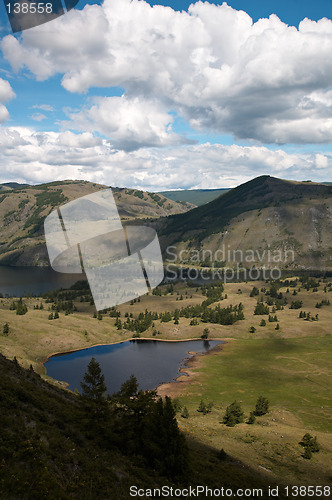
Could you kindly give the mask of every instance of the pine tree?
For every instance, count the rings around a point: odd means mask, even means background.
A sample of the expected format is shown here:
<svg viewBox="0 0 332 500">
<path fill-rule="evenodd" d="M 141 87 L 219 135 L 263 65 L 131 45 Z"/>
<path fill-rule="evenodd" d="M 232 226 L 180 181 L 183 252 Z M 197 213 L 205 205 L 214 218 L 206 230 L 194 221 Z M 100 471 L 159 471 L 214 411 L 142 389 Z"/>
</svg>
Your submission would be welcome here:
<svg viewBox="0 0 332 500">
<path fill-rule="evenodd" d="M 226 410 L 225 414 L 223 418 L 223 423 L 227 425 L 228 426 L 232 427 L 237 424 L 243 422 L 243 413 L 242 409 L 240 405 L 237 401 L 232 402 L 226 409 Z"/>
<path fill-rule="evenodd" d="M 93 356 L 88 366 L 87 371 L 84 376 L 84 382 L 81 382 L 82 394 L 83 397 L 89 400 L 100 401 L 105 401 L 105 394 L 107 389 L 104 380 L 104 376 L 101 371 L 99 363 L 98 363 Z"/>
<path fill-rule="evenodd" d="M 320 448 L 319 443 L 318 445 L 317 437 L 314 437 L 308 433 L 306 433 L 303 437 L 299 444 L 305 448 L 305 449 L 309 448 L 312 453 L 316 453 L 319 452 Z"/>
<path fill-rule="evenodd" d="M 3 327 L 3 335 L 7 336 L 9 333 L 9 326 L 8 322 L 6 322 Z"/>
<path fill-rule="evenodd" d="M 256 315 L 265 315 L 269 314 L 269 310 L 268 306 L 261 302 L 257 302 L 257 304 L 255 308 L 254 313 Z"/>
<path fill-rule="evenodd" d="M 197 410 L 197 411 L 202 413 L 205 414 L 206 414 L 207 411 L 205 402 L 202 399 L 201 401 Z"/>
<path fill-rule="evenodd" d="M 206 407 L 206 413 L 210 413 L 212 410 L 213 406 L 213 402 L 211 402 L 207 404 Z"/>
<path fill-rule="evenodd" d="M 25 315 L 27 313 L 28 309 L 26 305 L 22 300 L 22 298 L 21 297 L 17 303 L 16 308 L 16 314 L 19 315 Z"/>
<path fill-rule="evenodd" d="M 207 339 L 209 335 L 209 330 L 208 328 L 204 328 L 203 333 L 201 336 L 202 339 Z"/>
<path fill-rule="evenodd" d="M 144 440 L 145 451 L 151 465 L 162 474 L 170 478 L 182 479 L 186 477 L 188 470 L 188 450 L 185 439 L 178 427 L 173 404 L 170 398 L 166 396 L 164 402 L 160 397 L 154 405 L 148 423 L 145 427 L 146 437 Z"/>
<path fill-rule="evenodd" d="M 256 418 L 254 414 L 254 412 L 250 412 L 250 415 L 247 421 L 247 424 L 254 424 L 256 420 Z"/>
<path fill-rule="evenodd" d="M 187 408 L 188 407 L 184 407 L 182 413 L 181 412 L 181 417 L 186 419 L 189 418 L 189 412 Z"/>
<path fill-rule="evenodd" d="M 310 445 L 311 451 L 314 453 L 319 452 L 320 448 L 319 444 L 318 443 L 316 435 L 314 438 L 312 438 Z"/>
<path fill-rule="evenodd" d="M 258 400 L 257 398 L 256 406 L 254 411 L 254 415 L 259 416 L 261 416 L 269 412 L 269 403 L 268 399 L 262 396 L 259 396 Z"/>
</svg>

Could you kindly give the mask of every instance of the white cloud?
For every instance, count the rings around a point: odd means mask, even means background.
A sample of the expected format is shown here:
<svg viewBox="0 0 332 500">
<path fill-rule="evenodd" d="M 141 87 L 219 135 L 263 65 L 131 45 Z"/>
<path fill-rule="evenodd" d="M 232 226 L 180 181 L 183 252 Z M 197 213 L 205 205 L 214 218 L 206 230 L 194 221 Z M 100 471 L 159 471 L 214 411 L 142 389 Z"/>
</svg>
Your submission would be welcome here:
<svg viewBox="0 0 332 500">
<path fill-rule="evenodd" d="M 15 95 L 8 81 L 4 80 L 0 77 L 0 123 L 2 123 L 8 119 L 9 118 L 9 114 L 7 108 L 2 104 L 5 102 L 13 98 Z"/>
<path fill-rule="evenodd" d="M 111 148 L 106 140 L 94 136 L 89 132 L 77 134 L 68 131 L 63 133 L 47 132 L 38 132 L 30 128 L 16 127 L 0 127 L 0 163 L 1 181 L 15 180 L 22 182 L 34 183 L 68 179 L 82 179 L 114 186 L 143 188 L 151 191 L 182 188 L 204 188 L 233 187 L 259 175 L 268 174 L 283 178 L 298 180 L 308 179 L 325 181 L 332 166 L 332 156 L 320 154 L 288 154 L 283 150 L 274 151 L 260 146 L 242 147 L 237 145 L 225 146 L 218 144 L 205 144 L 142 149 L 130 152 L 118 151 Z"/>
<path fill-rule="evenodd" d="M 47 112 L 51 112 L 54 111 L 54 107 L 50 105 L 46 104 L 36 104 L 38 105 L 34 105 L 30 108 L 35 109 L 40 109 Z"/>
<path fill-rule="evenodd" d="M 331 85 L 332 79 L 332 21 L 325 19 L 316 22 L 306 19 L 301 22 L 298 29 L 285 25 L 274 15 L 254 23 L 248 14 L 233 9 L 225 4 L 219 5 L 198 2 L 190 6 L 188 12 L 177 12 L 159 5 L 151 6 L 143 1 L 133 0 L 107 0 L 101 5 L 88 5 L 82 10 L 73 10 L 52 22 L 24 32 L 20 41 L 10 35 L 4 38 L 1 45 L 4 54 L 15 70 L 27 67 L 40 81 L 58 73 L 63 74 L 63 86 L 71 92 L 85 92 L 92 87 L 122 86 L 126 91 L 124 101 L 128 111 L 127 124 L 115 133 L 112 118 L 102 120 L 92 116 L 94 107 L 83 111 L 75 118 L 79 121 L 86 119 L 90 126 L 87 130 L 105 130 L 120 145 L 141 144 L 166 145 L 174 139 L 165 133 L 167 111 L 174 110 L 197 129 L 231 133 L 238 138 L 252 139 L 268 143 L 323 143 L 332 141 Z M 136 110 L 142 110 L 148 101 L 155 111 L 143 118 L 145 125 L 138 134 Z M 114 100 L 107 103 L 123 120 L 125 107 Z"/>
<path fill-rule="evenodd" d="M 149 100 L 142 98 L 133 98 L 131 99 L 124 97 L 99 97 L 93 99 L 93 105 L 89 108 L 85 108 L 78 112 L 69 113 L 70 122 L 63 122 L 63 127 L 78 130 L 96 131 L 110 138 L 111 143 L 115 148 L 130 151 L 143 147 L 166 146 L 182 142 L 184 143 L 189 142 L 172 132 L 172 124 L 174 117 L 168 113 L 163 104 L 157 100 Z"/>
<path fill-rule="evenodd" d="M 41 113 L 35 113 L 30 117 L 35 121 L 36 121 L 40 122 L 47 118 L 46 115 L 45 115 Z"/>
<path fill-rule="evenodd" d="M 102 139 L 98 137 L 94 137 L 90 132 L 86 132 L 81 134 L 75 134 L 70 131 L 66 131 L 55 136 L 57 137 L 56 144 L 66 147 L 71 148 L 79 148 L 84 149 L 102 145 L 103 143 Z"/>
</svg>

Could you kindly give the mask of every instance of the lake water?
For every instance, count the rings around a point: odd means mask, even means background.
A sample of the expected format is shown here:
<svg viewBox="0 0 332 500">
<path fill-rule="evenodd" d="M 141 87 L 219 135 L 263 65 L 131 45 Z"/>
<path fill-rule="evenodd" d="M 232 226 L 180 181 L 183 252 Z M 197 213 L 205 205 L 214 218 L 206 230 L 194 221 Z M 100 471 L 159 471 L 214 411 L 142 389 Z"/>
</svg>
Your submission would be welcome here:
<svg viewBox="0 0 332 500">
<path fill-rule="evenodd" d="M 68 288 L 80 279 L 86 279 L 85 274 L 69 274 L 59 273 L 48 267 L 20 267 L 0 266 L 0 292 L 4 297 L 7 293 L 10 296 L 23 296 L 28 293 L 32 295 L 38 295 L 47 291 L 63 288 Z"/>
<path fill-rule="evenodd" d="M 197 340 L 178 342 L 172 342 L 153 340 L 141 340 L 137 339 L 116 344 L 93 347 L 71 353 L 52 356 L 45 365 L 48 375 L 55 379 L 68 382 L 70 390 L 81 390 L 80 382 L 82 381 L 92 356 L 98 361 L 105 376 L 105 381 L 109 395 L 119 390 L 122 383 L 128 379 L 131 374 L 135 375 L 139 383 L 139 388 L 143 390 L 154 389 L 162 383 L 171 382 L 180 375 L 180 369 L 191 356 L 188 352 L 205 353 L 223 341 L 209 341 Z"/>
<path fill-rule="evenodd" d="M 36 295 L 49 291 L 62 288 L 68 288 L 79 280 L 86 280 L 86 274 L 71 274 L 59 273 L 48 267 L 20 267 L 0 266 L 0 292 L 3 296 L 7 295 L 12 296 L 23 296 L 27 294 Z M 198 278 L 192 281 L 197 285 L 201 285 L 211 283 L 217 280 L 209 279 L 204 279 Z M 310 271 L 301 271 L 301 274 L 314 277 L 319 275 L 318 272 Z M 293 275 L 292 271 L 283 271 L 283 278 Z M 326 272 L 326 276 L 332 275 L 332 272 Z M 183 278 L 187 275 L 185 272 Z"/>
</svg>

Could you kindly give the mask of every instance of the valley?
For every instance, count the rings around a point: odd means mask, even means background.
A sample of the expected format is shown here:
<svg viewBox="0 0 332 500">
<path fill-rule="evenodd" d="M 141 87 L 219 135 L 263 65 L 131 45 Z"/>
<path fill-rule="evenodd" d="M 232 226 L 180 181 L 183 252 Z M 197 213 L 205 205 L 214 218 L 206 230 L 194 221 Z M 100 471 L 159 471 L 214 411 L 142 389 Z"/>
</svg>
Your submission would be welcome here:
<svg viewBox="0 0 332 500">
<path fill-rule="evenodd" d="M 0 351 L 4 357 L 0 362 L 6 375 L 3 391 L 6 396 L 7 447 L 12 447 L 10 421 L 14 403 L 19 409 L 26 435 L 31 436 L 42 462 L 47 448 L 29 428 L 37 421 L 45 442 L 52 439 L 53 428 L 44 423 L 53 421 L 52 402 L 67 416 L 65 425 L 57 416 L 58 441 L 64 447 L 69 433 L 86 472 L 84 447 L 90 446 L 77 423 L 81 398 L 67 389 L 67 380 L 54 380 L 47 374 L 44 363 L 52 354 L 77 351 L 98 345 L 116 344 L 132 339 L 178 342 L 191 339 L 220 340 L 226 342 L 204 355 L 197 355 L 190 359 L 178 379 L 158 386 L 158 395 L 172 398 L 178 426 L 186 437 L 190 452 L 190 481 L 220 486 L 220 476 L 230 487 L 269 485 L 331 485 L 332 415 L 331 377 L 332 271 L 332 186 L 307 182 L 290 182 L 268 176 L 261 176 L 196 207 L 190 202 L 170 200 L 162 195 L 130 189 L 112 188 L 123 224 L 148 224 L 156 229 L 162 246 L 166 280 L 149 293 L 129 302 L 97 312 L 88 283 L 83 279 L 66 288 L 17 297 L 4 294 L 0 299 Z M 42 224 L 46 216 L 60 204 L 108 187 L 83 181 L 62 181 L 36 186 L 5 185 L 0 191 L 0 221 L 2 228 L 0 247 L 0 263 L 4 265 L 46 268 L 48 260 Z M 148 484 L 144 461 L 131 473 L 132 462 L 122 455 L 116 458 L 120 464 L 120 484 L 112 464 L 111 483 L 95 475 L 104 491 L 116 491 L 117 498 L 127 498 L 127 485 L 138 475 L 143 484 Z M 317 438 L 320 447 L 308 457 L 301 441 L 305 433 Z M 268 400 L 268 412 L 254 417 L 255 405 L 260 396 Z M 241 419 L 226 424 L 225 417 L 232 405 L 240 407 Z M 51 474 L 61 492 L 62 486 L 54 460 L 50 456 Z M 98 435 L 91 437 L 96 454 L 104 457 Z M 18 393 L 15 404 L 5 388 L 13 385 Z M 211 279 L 215 272 L 227 277 L 226 282 Z M 35 409 L 43 406 L 42 401 L 49 401 L 37 418 Z M 191 280 L 190 270 L 201 277 L 195 282 Z M 15 469 L 16 447 L 10 451 Z M 274 267 L 280 271 L 281 279 L 272 275 Z M 33 385 L 38 393 L 37 401 L 32 398 Z M 172 282 L 169 278 L 182 275 L 184 279 Z M 16 388 L 19 378 L 25 390 Z M 105 455 L 119 453 L 110 448 Z M 235 274 L 239 268 L 242 273 L 239 280 Z M 264 280 L 259 272 L 269 272 Z M 156 475 L 156 484 L 161 484 L 162 479 Z M 260 280 L 250 278 L 255 272 Z"/>
<path fill-rule="evenodd" d="M 0 332 L 6 322 L 9 326 L 9 333 L 0 335 L 0 349 L 5 356 L 11 359 L 15 356 L 19 364 L 27 368 L 31 365 L 45 379 L 44 360 L 52 353 L 83 349 L 93 345 L 121 342 L 131 338 L 170 340 L 199 339 L 205 333 L 209 339 L 224 339 L 226 344 L 207 355 L 193 358 L 185 370 L 190 376 L 182 375 L 177 382 L 159 386 L 158 393 L 163 396 L 170 395 L 189 411 L 189 418 L 184 418 L 178 412 L 178 423 L 189 439 L 194 439 L 216 450 L 223 448 L 226 453 L 279 484 L 328 484 L 331 480 L 332 422 L 332 400 L 330 391 L 332 372 L 331 356 L 332 286 L 332 280 L 294 277 L 282 283 L 264 282 L 228 283 L 221 287 L 213 284 L 206 287 L 180 282 L 174 285 L 160 285 L 155 292 L 141 297 L 139 301 L 124 304 L 96 315 L 87 290 L 77 285 L 73 291 L 79 295 L 64 303 L 65 293 L 44 295 L 44 298 L 22 298 L 28 310 L 23 316 L 10 309 L 13 298 L 2 298 L 0 306 Z M 201 316 L 193 316 L 193 307 L 200 306 L 207 296 L 214 297 L 207 309 L 223 308 L 242 303 L 244 318 L 231 324 L 220 324 L 203 320 Z M 246 419 L 234 427 L 228 427 L 221 423 L 226 407 L 235 400 L 240 403 Z M 306 432 L 316 436 L 322 450 L 310 460 L 303 459 L 299 441 Z M 252 426 L 246 422 L 260 394 L 270 401 L 269 414 L 257 418 Z M 146 316 L 146 312 L 156 314 L 149 327 L 138 321 L 131 331 L 126 328 L 127 323 Z M 205 415 L 197 411 L 201 400 L 213 403 L 212 411 Z M 46 376 L 46 380 L 59 387 L 66 387 L 65 381 L 55 381 Z M 267 308 L 264 314 L 255 314 L 259 302 Z M 59 317 L 55 319 L 50 318 L 56 311 Z M 305 311 L 306 318 L 298 317 Z"/>
</svg>

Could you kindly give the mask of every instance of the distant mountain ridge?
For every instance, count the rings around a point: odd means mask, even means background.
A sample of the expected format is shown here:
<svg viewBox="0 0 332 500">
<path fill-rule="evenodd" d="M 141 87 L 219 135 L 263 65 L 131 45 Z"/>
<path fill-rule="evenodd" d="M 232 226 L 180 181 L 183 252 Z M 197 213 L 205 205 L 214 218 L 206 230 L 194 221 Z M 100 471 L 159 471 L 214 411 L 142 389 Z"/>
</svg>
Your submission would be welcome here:
<svg viewBox="0 0 332 500">
<path fill-rule="evenodd" d="M 183 201 L 191 203 L 197 206 L 203 205 L 209 202 L 230 190 L 226 188 L 220 188 L 218 189 L 201 189 L 164 191 L 158 192 L 160 194 L 174 201 Z"/>
<path fill-rule="evenodd" d="M 30 185 L 28 184 L 13 182 L 6 182 L 1 184 L 0 185 L 0 190 L 4 188 L 7 189 L 16 189 L 20 188 L 27 187 Z"/>
<path fill-rule="evenodd" d="M 290 250 L 294 252 L 294 259 L 289 259 L 282 263 L 284 267 L 298 269 L 332 269 L 332 186 L 309 182 L 288 181 L 264 175 L 236 187 L 207 204 L 194 209 L 187 213 L 169 217 L 165 224 L 160 229 L 164 251 L 168 245 L 176 245 L 177 254 L 183 250 L 182 256 L 194 250 L 201 252 L 205 249 L 215 255 L 218 249 L 239 250 L 239 255 L 250 251 L 262 254 L 263 250 L 278 251 Z M 242 263 L 228 257 L 219 252 L 220 260 L 231 266 Z M 248 266 L 268 264 L 265 257 L 262 260 L 253 258 Z M 180 263 L 189 259 L 177 259 Z"/>
<path fill-rule="evenodd" d="M 170 244 L 176 248 L 172 252 L 177 254 L 176 263 L 182 265 L 191 265 L 191 253 L 199 253 L 194 265 L 220 265 L 234 267 L 241 265 L 248 268 L 265 266 L 270 268 L 275 265 L 287 269 L 332 270 L 332 185 L 316 183 L 288 181 L 265 175 L 256 178 L 224 193 L 210 202 L 198 207 L 183 201 L 179 202 L 172 201 L 160 194 L 125 188 L 112 188 L 122 221 L 148 221 L 154 224 L 158 232 L 164 253 L 165 262 L 168 262 L 167 248 Z M 66 202 L 108 187 L 84 181 L 56 181 L 35 186 L 22 186 L 18 188 L 8 188 L 0 193 L 0 264 L 11 265 L 45 266 L 49 265 L 43 231 L 43 220 L 54 208 Z M 235 259 L 234 251 L 238 252 Z"/>
<path fill-rule="evenodd" d="M 85 181 L 57 181 L 34 186 L 11 183 L 12 189 L 8 185 L 5 189 L 0 191 L 0 225 L 1 229 L 0 244 L 0 264 L 7 265 L 45 266 L 49 265 L 45 243 L 43 223 L 45 218 L 54 208 L 67 202 L 109 187 Z M 194 207 L 194 205 L 184 202 L 179 203 L 168 199 L 161 195 L 127 188 L 112 188 L 113 193 L 122 221 L 165 217 L 171 214 L 184 212 Z"/>
</svg>

